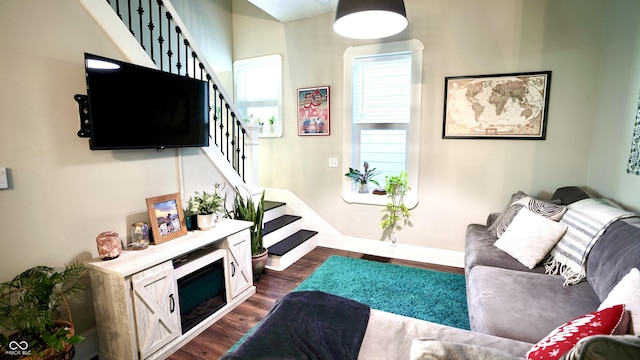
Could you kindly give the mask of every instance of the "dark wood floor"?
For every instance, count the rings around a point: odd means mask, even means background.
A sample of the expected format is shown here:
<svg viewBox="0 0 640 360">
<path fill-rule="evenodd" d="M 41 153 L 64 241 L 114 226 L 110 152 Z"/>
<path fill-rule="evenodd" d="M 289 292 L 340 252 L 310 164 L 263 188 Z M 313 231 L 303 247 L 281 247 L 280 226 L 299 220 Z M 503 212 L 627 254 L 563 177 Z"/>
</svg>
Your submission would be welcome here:
<svg viewBox="0 0 640 360">
<path fill-rule="evenodd" d="M 184 360 L 217 359 L 223 354 L 268 313 L 277 300 L 294 289 L 331 255 L 337 255 L 360 258 L 364 254 L 320 247 L 318 247 L 282 272 L 269 271 L 255 284 L 258 292 L 168 358 L 172 360 Z M 394 259 L 388 262 L 447 272 L 464 273 L 463 269 Z"/>
</svg>

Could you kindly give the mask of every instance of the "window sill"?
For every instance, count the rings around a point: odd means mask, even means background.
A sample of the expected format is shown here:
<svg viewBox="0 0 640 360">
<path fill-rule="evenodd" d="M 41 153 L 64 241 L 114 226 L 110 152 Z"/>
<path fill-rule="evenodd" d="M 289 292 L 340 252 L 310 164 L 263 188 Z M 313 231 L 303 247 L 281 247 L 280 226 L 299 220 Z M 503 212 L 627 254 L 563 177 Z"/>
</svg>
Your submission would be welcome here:
<svg viewBox="0 0 640 360">
<path fill-rule="evenodd" d="M 349 203 L 383 206 L 390 202 L 390 199 L 385 195 L 375 195 L 370 192 L 366 194 L 359 193 L 352 191 L 348 191 L 344 190 L 342 193 L 342 197 L 345 202 Z M 417 206 L 418 202 L 417 194 L 413 191 L 405 195 L 404 202 L 409 209 L 413 209 Z"/>
</svg>

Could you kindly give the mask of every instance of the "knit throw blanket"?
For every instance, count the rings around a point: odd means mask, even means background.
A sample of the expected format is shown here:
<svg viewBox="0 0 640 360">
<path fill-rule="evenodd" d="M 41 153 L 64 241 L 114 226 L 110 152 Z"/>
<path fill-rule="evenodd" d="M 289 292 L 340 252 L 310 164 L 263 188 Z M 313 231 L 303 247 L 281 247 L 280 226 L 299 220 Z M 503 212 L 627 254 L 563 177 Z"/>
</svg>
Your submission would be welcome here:
<svg viewBox="0 0 640 360">
<path fill-rule="evenodd" d="M 610 224 L 617 220 L 636 216 L 636 214 L 623 209 L 607 199 L 595 198 L 589 198 L 570 204 L 566 212 L 559 222 L 568 226 L 565 234 L 552 250 L 545 260 L 544 265 L 546 274 L 562 275 L 565 279 L 564 286 L 580 283 L 586 276 L 586 263 L 589 252 L 593 246 Z"/>
</svg>

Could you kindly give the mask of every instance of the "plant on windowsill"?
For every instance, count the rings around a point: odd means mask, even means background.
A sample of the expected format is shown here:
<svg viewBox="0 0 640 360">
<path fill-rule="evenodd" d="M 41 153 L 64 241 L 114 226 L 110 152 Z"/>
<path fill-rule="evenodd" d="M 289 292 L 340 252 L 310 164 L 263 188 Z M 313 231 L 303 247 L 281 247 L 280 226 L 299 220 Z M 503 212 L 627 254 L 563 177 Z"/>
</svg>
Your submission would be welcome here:
<svg viewBox="0 0 640 360">
<path fill-rule="evenodd" d="M 250 229 L 253 274 L 255 281 L 259 279 L 265 268 L 267 262 L 268 250 L 263 247 L 263 222 L 265 209 L 264 208 L 264 200 L 265 192 L 263 191 L 259 202 L 256 205 L 250 195 L 245 198 L 240 193 L 237 187 L 234 202 L 234 207 L 232 215 L 233 219 L 249 221 L 253 223 Z"/>
<path fill-rule="evenodd" d="M 194 196 L 190 198 L 188 207 L 190 212 L 191 213 L 196 215 L 198 228 L 202 230 L 209 230 L 215 223 L 216 214 L 222 211 L 223 198 L 216 193 L 211 193 L 195 191 Z"/>
<path fill-rule="evenodd" d="M 411 215 L 410 211 L 404 203 L 404 197 L 409 190 L 407 174 L 405 171 L 401 171 L 399 175 L 385 176 L 385 188 L 387 195 L 391 200 L 382 211 L 385 213 L 380 224 L 383 230 L 383 239 L 390 238 L 393 247 L 397 242 L 396 232 L 401 230 L 403 226 L 412 226 L 409 219 Z M 398 224 L 402 220 L 402 225 Z"/>
<path fill-rule="evenodd" d="M 363 165 L 364 169 L 364 172 L 350 167 L 348 173 L 345 173 L 345 176 L 351 178 L 353 182 L 358 184 L 358 193 L 369 193 L 368 184 L 370 182 L 379 186 L 379 183 L 373 178 L 379 174 L 376 170 L 376 168 L 369 169 L 369 164 L 365 161 Z"/>
<path fill-rule="evenodd" d="M 39 359 L 65 358 L 73 353 L 72 346 L 84 339 L 81 335 L 76 335 L 67 298 L 79 292 L 83 289 L 84 268 L 83 264 L 75 263 L 58 272 L 52 268 L 43 266 L 36 266 L 21 273 L 11 280 L 0 284 L 0 328 L 7 330 L 9 334 L 0 333 L 0 353 L 5 354 L 15 354 L 17 359 L 24 355 L 28 358 Z M 65 310 L 68 320 L 63 320 L 61 308 Z"/>
</svg>

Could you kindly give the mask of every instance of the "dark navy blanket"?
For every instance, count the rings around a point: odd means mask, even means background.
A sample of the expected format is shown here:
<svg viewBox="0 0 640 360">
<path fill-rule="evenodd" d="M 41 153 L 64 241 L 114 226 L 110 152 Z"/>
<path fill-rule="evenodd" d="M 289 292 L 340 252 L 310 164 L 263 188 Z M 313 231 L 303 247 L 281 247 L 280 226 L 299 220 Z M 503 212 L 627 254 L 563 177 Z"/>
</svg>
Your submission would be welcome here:
<svg viewBox="0 0 640 360">
<path fill-rule="evenodd" d="M 290 293 L 282 297 L 254 331 L 234 350 L 220 357 L 225 360 L 238 359 L 315 359 L 319 360 L 340 359 L 357 359 L 359 351 L 369 319 L 370 311 L 369 306 L 344 298 L 318 291 L 301 291 Z"/>
</svg>

